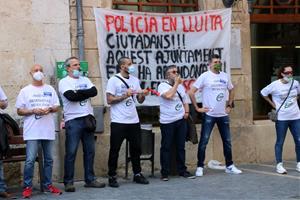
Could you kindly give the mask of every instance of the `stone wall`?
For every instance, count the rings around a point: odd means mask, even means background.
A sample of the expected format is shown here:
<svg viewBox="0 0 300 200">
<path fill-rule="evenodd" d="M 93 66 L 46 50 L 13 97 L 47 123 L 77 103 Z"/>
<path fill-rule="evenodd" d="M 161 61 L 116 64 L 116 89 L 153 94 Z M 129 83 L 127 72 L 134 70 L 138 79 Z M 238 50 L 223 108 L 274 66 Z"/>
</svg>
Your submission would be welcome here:
<svg viewBox="0 0 300 200">
<path fill-rule="evenodd" d="M 31 78 L 29 74 L 29 70 L 34 63 L 41 64 L 44 68 L 45 75 L 48 83 L 55 85 L 55 65 L 56 61 L 60 61 L 71 55 L 70 32 L 70 25 L 69 4 L 68 0 L 13 0 L 9 1 L 1 1 L 0 6 L 1 27 L 0 38 L 0 58 L 2 62 L 0 68 L 0 84 L 8 97 L 9 103 L 9 107 L 5 110 L 20 122 L 21 117 L 17 116 L 15 106 L 15 101 L 20 89 L 31 82 Z M 5 177 L 15 183 L 20 184 L 20 178 L 23 168 L 19 163 L 14 164 L 9 164 L 5 165 Z M 54 176 L 56 176 L 57 166 L 60 162 L 55 162 L 54 171 Z M 58 160 L 56 156 L 54 160 Z"/>
</svg>

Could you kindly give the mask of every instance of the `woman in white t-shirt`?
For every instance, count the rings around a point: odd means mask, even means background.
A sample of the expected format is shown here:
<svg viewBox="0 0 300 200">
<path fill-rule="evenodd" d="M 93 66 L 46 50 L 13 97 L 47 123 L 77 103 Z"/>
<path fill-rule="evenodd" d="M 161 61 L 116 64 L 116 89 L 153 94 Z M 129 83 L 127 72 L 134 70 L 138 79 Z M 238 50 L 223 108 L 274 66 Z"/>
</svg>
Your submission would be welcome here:
<svg viewBox="0 0 300 200">
<path fill-rule="evenodd" d="M 293 79 L 293 70 L 291 66 L 287 66 L 279 68 L 277 76 L 278 80 L 274 81 L 261 90 L 262 97 L 278 112 L 278 119 L 275 123 L 276 132 L 275 155 L 277 164 L 276 169 L 277 173 L 282 174 L 286 174 L 287 172 L 283 166 L 282 159 L 282 150 L 288 127 L 291 132 L 294 139 L 297 161 L 296 171 L 300 172 L 300 112 L 299 107 L 297 103 L 297 99 L 300 93 L 300 89 L 299 82 Z M 268 96 L 271 95 L 272 99 Z"/>
</svg>

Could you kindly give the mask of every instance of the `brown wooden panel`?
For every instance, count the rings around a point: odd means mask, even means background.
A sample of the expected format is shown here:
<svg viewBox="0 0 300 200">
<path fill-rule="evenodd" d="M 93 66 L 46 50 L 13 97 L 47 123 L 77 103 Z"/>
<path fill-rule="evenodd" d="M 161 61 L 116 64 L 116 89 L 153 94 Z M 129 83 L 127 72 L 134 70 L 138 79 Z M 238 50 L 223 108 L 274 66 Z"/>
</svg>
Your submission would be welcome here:
<svg viewBox="0 0 300 200">
<path fill-rule="evenodd" d="M 252 14 L 251 13 L 250 18 L 251 23 L 300 23 L 300 14 Z"/>
</svg>

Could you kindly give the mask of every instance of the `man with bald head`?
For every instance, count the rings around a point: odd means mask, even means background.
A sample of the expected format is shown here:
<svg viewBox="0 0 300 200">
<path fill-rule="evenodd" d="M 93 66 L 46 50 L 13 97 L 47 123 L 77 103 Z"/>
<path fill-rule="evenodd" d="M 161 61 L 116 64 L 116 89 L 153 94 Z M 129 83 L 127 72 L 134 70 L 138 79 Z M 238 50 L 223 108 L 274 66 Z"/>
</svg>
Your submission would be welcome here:
<svg viewBox="0 0 300 200">
<path fill-rule="evenodd" d="M 53 194 L 60 195 L 62 192 L 57 188 L 52 185 L 52 178 L 53 156 L 52 150 L 53 148 L 55 137 L 55 126 L 53 113 L 57 112 L 59 108 L 59 102 L 57 94 L 53 87 L 44 83 L 44 79 L 43 66 L 36 64 L 30 69 L 30 75 L 32 78 L 32 82 L 21 90 L 17 98 L 16 105 L 18 115 L 23 116 L 24 118 L 23 133 L 24 140 L 26 141 L 26 159 L 24 169 L 24 178 L 23 182 L 24 186 L 23 193 L 23 198 L 30 198 L 32 194 L 32 181 L 34 169 L 34 165 L 36 158 L 39 144 L 41 144 L 44 158 L 43 169 L 44 176 L 42 181 L 45 189 Z"/>
</svg>

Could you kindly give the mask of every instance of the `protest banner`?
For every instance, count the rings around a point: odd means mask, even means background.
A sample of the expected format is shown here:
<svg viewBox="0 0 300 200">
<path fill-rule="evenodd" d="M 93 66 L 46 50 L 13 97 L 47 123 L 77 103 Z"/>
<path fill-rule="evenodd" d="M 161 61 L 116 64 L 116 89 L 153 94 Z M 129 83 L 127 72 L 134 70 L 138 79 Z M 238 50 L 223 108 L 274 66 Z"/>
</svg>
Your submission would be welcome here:
<svg viewBox="0 0 300 200">
<path fill-rule="evenodd" d="M 208 60 L 211 54 L 216 54 L 220 55 L 223 65 L 223 71 L 228 72 L 230 68 L 230 52 L 231 18 L 231 9 L 225 9 L 202 11 L 186 13 L 151 13 L 115 10 L 100 8 L 94 8 L 99 56 L 99 65 L 101 74 L 103 91 L 105 92 L 106 84 L 108 79 L 117 73 L 117 60 L 123 56 L 131 58 L 137 68 L 135 76 L 141 80 L 141 87 L 146 88 L 157 89 L 159 83 L 165 80 L 164 73 L 167 66 L 174 64 L 178 67 L 179 74 L 184 80 L 183 84 L 187 91 L 193 82 L 204 72 L 208 70 Z M 154 95 L 149 95 L 143 105 L 159 105 L 158 97 Z"/>
</svg>

